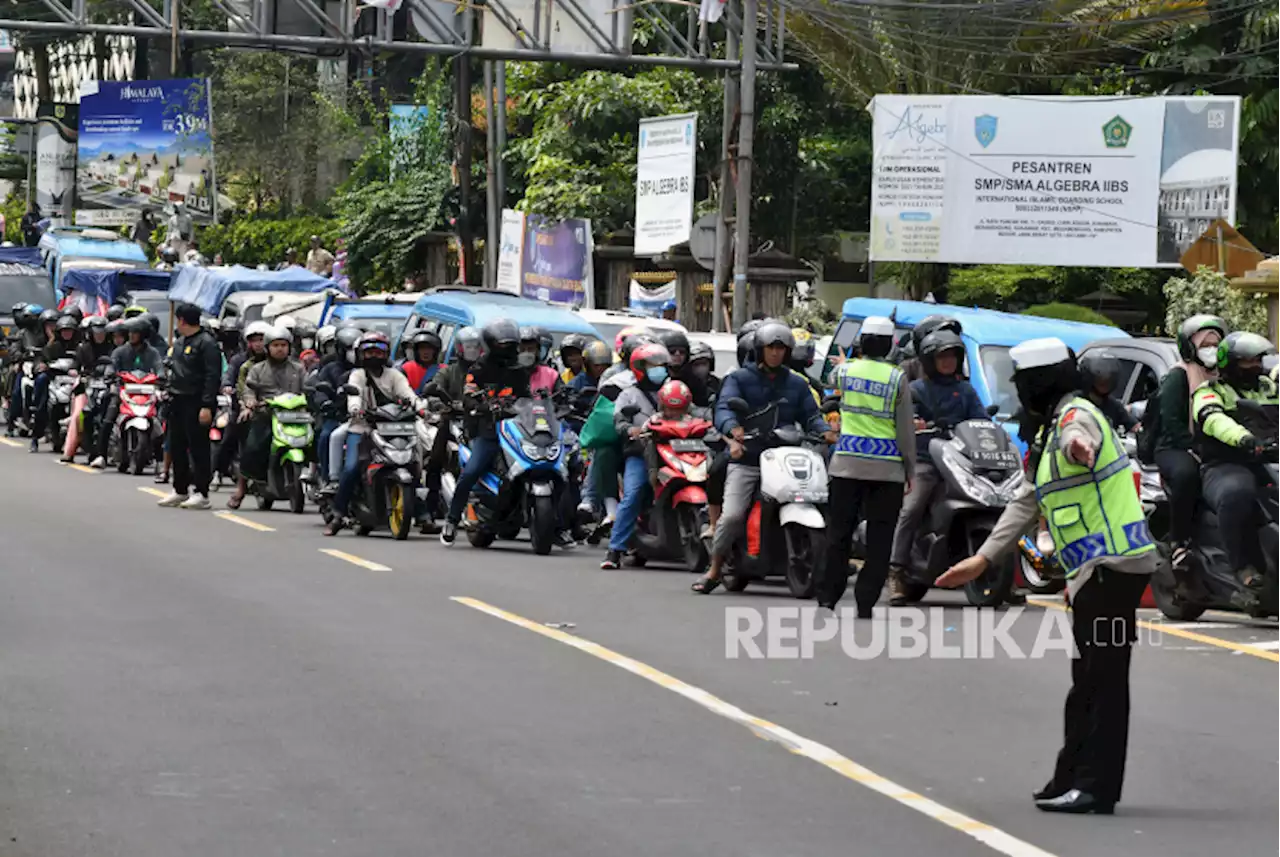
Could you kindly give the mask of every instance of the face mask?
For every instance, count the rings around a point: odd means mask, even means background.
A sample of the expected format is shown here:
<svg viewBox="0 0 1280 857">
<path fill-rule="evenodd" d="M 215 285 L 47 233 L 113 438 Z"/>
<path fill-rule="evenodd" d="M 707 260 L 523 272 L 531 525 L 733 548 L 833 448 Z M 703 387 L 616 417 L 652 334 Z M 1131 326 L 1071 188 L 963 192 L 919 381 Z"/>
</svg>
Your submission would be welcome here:
<svg viewBox="0 0 1280 857">
<path fill-rule="evenodd" d="M 523 368 L 531 367 L 535 364 L 537 356 L 535 353 L 524 351 L 518 352 L 517 361 L 518 365 Z"/>
<path fill-rule="evenodd" d="M 1212 369 L 1217 367 L 1218 350 L 1215 346 L 1208 348 L 1201 348 L 1196 351 L 1196 359 L 1203 367 Z"/>
<path fill-rule="evenodd" d="M 666 381 L 668 377 L 668 371 L 666 366 L 656 366 L 649 368 L 646 372 L 646 376 L 650 383 L 656 385 L 660 385 Z"/>
</svg>

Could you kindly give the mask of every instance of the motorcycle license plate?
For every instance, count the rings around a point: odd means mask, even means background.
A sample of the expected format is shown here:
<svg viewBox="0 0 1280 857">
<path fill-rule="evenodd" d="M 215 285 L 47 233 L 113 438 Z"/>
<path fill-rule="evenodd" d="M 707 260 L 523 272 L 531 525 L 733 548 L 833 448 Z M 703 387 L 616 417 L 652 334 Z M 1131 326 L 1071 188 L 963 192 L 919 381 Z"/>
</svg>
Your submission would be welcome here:
<svg viewBox="0 0 1280 857">
<path fill-rule="evenodd" d="M 671 447 L 674 452 L 682 453 L 703 452 L 708 449 L 704 441 L 700 439 L 675 439 L 670 442 Z"/>
<path fill-rule="evenodd" d="M 1016 467 L 1021 461 L 1015 452 L 1003 451 L 990 452 L 984 451 L 972 451 L 970 455 L 974 463 L 993 465 L 1003 467 Z"/>
<path fill-rule="evenodd" d="M 414 423 L 402 422 L 404 423 L 383 423 L 378 425 L 377 431 L 384 436 L 410 436 L 416 434 L 416 428 Z"/>
</svg>

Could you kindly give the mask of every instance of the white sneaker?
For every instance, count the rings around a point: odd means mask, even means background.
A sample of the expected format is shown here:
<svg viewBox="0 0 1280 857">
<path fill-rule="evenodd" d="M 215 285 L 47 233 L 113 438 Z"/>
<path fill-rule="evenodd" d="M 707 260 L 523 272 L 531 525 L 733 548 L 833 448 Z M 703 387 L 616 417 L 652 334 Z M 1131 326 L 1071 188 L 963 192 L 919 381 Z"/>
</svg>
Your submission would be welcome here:
<svg viewBox="0 0 1280 857">
<path fill-rule="evenodd" d="M 90 463 L 90 467 L 96 469 L 104 469 L 106 466 L 106 462 L 104 457 L 98 456 Z"/>
<path fill-rule="evenodd" d="M 187 494 L 180 494 L 172 492 L 156 503 L 161 507 L 177 507 L 187 502 L 189 498 Z"/>
<path fill-rule="evenodd" d="M 210 500 L 206 497 L 197 493 L 192 495 L 180 504 L 180 508 L 191 510 L 207 510 L 211 508 Z"/>
</svg>

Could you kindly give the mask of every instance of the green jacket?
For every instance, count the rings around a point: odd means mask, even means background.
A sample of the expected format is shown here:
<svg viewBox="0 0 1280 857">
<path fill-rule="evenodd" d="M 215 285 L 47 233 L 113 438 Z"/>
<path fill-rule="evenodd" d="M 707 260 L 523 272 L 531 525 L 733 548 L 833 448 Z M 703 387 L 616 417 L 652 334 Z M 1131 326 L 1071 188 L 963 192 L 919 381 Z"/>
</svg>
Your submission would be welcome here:
<svg viewBox="0 0 1280 857">
<path fill-rule="evenodd" d="M 1239 391 L 1224 381 L 1208 382 L 1200 386 L 1192 396 L 1191 409 L 1197 429 L 1202 456 L 1206 462 L 1226 460 L 1237 461 L 1245 460 L 1251 447 L 1258 442 L 1275 438 L 1275 425 L 1242 424 L 1237 413 L 1239 401 L 1245 399 L 1268 405 L 1275 405 L 1277 401 L 1276 387 L 1269 378 L 1264 377 L 1258 391 Z"/>
</svg>

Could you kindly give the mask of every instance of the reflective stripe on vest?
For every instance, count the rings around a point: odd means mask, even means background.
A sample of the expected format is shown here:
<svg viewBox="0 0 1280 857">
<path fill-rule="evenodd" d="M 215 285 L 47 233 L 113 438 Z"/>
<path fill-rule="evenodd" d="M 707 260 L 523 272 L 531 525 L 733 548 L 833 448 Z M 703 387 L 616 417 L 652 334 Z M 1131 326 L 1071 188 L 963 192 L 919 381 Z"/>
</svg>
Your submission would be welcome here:
<svg viewBox="0 0 1280 857">
<path fill-rule="evenodd" d="M 1073 398 L 1064 410 L 1075 408 L 1088 412 L 1103 431 L 1103 440 L 1092 469 L 1070 461 L 1058 447 L 1059 423 L 1056 417 L 1048 436 L 1036 475 L 1036 494 L 1042 512 L 1048 524 L 1060 562 L 1072 578 L 1087 561 L 1102 557 L 1138 555 L 1156 549 L 1130 469 L 1130 462 L 1108 420 L 1092 403 L 1080 398 Z"/>
<path fill-rule="evenodd" d="M 877 460 L 902 462 L 902 455 L 898 446 L 895 413 L 902 372 L 893 365 L 875 360 L 857 359 L 842 365 L 838 377 L 838 383 L 841 394 L 841 435 L 835 447 L 835 454 Z"/>
</svg>

